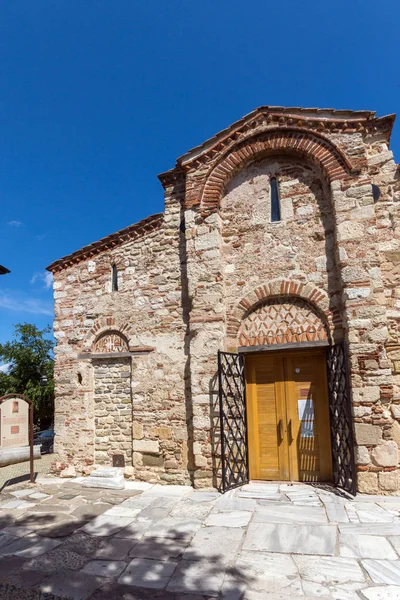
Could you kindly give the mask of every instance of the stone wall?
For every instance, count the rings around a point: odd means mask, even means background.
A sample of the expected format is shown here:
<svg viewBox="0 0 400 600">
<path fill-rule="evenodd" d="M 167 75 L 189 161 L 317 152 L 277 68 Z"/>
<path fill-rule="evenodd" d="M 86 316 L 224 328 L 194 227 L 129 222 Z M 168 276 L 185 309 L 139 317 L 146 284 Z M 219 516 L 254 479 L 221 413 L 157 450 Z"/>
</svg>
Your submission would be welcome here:
<svg viewBox="0 0 400 600">
<path fill-rule="evenodd" d="M 132 399 L 131 376 L 131 359 L 93 359 L 95 440 L 94 453 L 94 460 L 95 464 L 110 466 L 113 462 L 113 455 L 123 454 L 126 465 L 132 465 Z"/>
<path fill-rule="evenodd" d="M 72 464 L 78 474 L 90 472 L 98 462 L 111 464 L 111 457 L 119 448 L 126 458 L 126 473 L 145 480 L 184 483 L 189 481 L 190 458 L 189 443 L 191 417 L 185 384 L 185 333 L 184 308 L 187 302 L 182 284 L 182 268 L 179 249 L 181 236 L 180 228 L 181 208 L 175 202 L 153 230 L 143 232 L 122 244 L 103 242 L 104 249 L 93 256 L 72 255 L 68 265 L 54 271 L 55 320 L 54 330 L 57 341 L 55 374 L 56 396 L 55 419 L 57 460 L 54 467 L 57 472 Z M 118 270 L 118 292 L 111 292 L 111 267 L 114 263 Z M 117 384 L 118 372 L 127 373 L 128 365 L 132 372 L 131 378 L 124 379 L 121 390 Z M 117 437 L 115 423 L 122 421 L 125 425 Z M 127 440 L 131 430 L 134 434 L 128 451 Z M 113 360 L 118 353 L 125 358 Z M 123 402 L 115 403 L 116 397 Z"/>
</svg>

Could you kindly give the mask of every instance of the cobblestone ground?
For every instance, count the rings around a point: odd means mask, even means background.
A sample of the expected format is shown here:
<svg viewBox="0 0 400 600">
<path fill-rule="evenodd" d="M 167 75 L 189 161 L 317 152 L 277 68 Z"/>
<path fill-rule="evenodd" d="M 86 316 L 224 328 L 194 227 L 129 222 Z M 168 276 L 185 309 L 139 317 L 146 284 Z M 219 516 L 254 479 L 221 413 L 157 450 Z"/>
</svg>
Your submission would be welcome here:
<svg viewBox="0 0 400 600">
<path fill-rule="evenodd" d="M 105 490 L 84 488 L 76 481 L 41 476 L 36 484 L 25 483 L 7 487 L 3 492 L 0 509 L 0 594 L 4 580 L 22 591 L 3 597 L 19 599 L 66 597 L 76 600 L 203 600 L 213 598 L 228 600 L 288 600 L 317 598 L 335 600 L 400 600 L 400 497 L 390 497 L 359 495 L 352 501 L 329 490 L 302 485 L 250 484 L 224 495 L 211 491 L 195 491 L 189 487 L 153 485 L 128 481 L 126 490 Z"/>
<path fill-rule="evenodd" d="M 5 486 L 14 484 L 19 480 L 29 480 L 30 466 L 29 461 L 24 462 L 0 468 L 0 492 Z M 34 460 L 34 471 L 38 474 L 46 474 L 50 472 L 51 463 L 54 459 L 54 454 L 43 454 L 40 460 Z"/>
</svg>

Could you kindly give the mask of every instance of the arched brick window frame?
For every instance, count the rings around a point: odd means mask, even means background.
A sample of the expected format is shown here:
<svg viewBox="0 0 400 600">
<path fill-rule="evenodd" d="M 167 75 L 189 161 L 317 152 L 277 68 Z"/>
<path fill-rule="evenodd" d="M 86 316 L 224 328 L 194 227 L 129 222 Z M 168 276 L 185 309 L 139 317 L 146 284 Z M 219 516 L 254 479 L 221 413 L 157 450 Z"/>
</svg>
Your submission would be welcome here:
<svg viewBox="0 0 400 600">
<path fill-rule="evenodd" d="M 132 345 L 132 330 L 130 324 L 124 321 L 121 321 L 112 317 L 103 317 L 98 319 L 88 333 L 84 341 L 83 348 L 83 352 L 92 352 L 97 341 L 106 334 L 116 334 L 121 336 L 127 343 L 129 349 Z"/>
<path fill-rule="evenodd" d="M 329 182 L 344 178 L 355 174 L 352 164 L 342 151 L 338 148 L 328 139 L 315 132 L 297 128 L 283 130 L 281 129 L 268 131 L 243 141 L 230 149 L 208 173 L 201 193 L 200 202 L 201 208 L 205 210 L 217 209 L 226 185 L 236 174 L 250 163 L 270 154 L 282 153 L 289 154 L 295 154 L 307 159 L 318 166 Z"/>
<path fill-rule="evenodd" d="M 307 301 L 319 316 L 327 329 L 328 341 L 332 342 L 335 337 L 336 332 L 342 329 L 342 320 L 339 310 L 335 307 L 331 307 L 328 295 L 325 291 L 318 288 L 309 283 L 304 283 L 296 280 L 276 279 L 256 288 L 244 296 L 238 303 L 228 316 L 227 321 L 227 334 L 230 344 L 237 341 L 240 327 L 244 318 L 261 304 L 267 300 L 284 296 L 298 298 Z"/>
</svg>

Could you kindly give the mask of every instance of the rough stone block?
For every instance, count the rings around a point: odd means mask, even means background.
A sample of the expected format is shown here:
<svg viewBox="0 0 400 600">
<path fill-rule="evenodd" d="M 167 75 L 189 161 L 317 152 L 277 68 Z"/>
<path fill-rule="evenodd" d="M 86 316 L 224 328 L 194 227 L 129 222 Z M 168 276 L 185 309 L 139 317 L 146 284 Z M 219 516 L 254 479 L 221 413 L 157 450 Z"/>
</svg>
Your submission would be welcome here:
<svg viewBox="0 0 400 600">
<path fill-rule="evenodd" d="M 133 440 L 132 447 L 134 452 L 139 452 L 151 454 L 158 454 L 160 450 L 159 447 L 159 441 L 155 440 L 156 441 L 150 440 Z"/>
<path fill-rule="evenodd" d="M 395 441 L 387 441 L 385 443 L 375 447 L 371 453 L 372 461 L 378 466 L 387 467 L 398 466 L 398 447 Z"/>
<path fill-rule="evenodd" d="M 382 440 L 382 429 L 378 426 L 362 423 L 355 423 L 355 433 L 356 443 L 361 446 L 364 445 L 378 445 Z"/>
<path fill-rule="evenodd" d="M 378 478 L 379 486 L 382 490 L 387 491 L 395 491 L 400 489 L 400 471 L 390 471 L 388 472 L 382 472 L 378 473 Z"/>
<path fill-rule="evenodd" d="M 379 493 L 378 478 L 377 473 L 367 472 L 359 472 L 357 475 L 357 483 L 358 491 L 361 493 L 374 494 Z"/>
</svg>

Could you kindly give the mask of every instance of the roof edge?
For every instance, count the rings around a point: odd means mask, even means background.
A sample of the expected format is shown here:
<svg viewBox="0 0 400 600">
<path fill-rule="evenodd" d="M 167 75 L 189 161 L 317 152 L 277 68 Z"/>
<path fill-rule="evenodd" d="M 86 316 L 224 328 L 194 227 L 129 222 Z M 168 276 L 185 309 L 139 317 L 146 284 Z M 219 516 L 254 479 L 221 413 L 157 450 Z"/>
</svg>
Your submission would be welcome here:
<svg viewBox="0 0 400 600">
<path fill-rule="evenodd" d="M 160 228 L 164 219 L 164 213 L 156 213 L 140 221 L 103 238 L 55 261 L 48 266 L 46 270 L 54 273 L 62 270 L 107 250 L 109 250 L 128 241 L 136 240 L 144 236 L 145 234 L 150 233 Z"/>
<path fill-rule="evenodd" d="M 360 111 L 312 108 L 270 106 L 260 106 L 226 128 L 222 130 L 201 144 L 191 149 L 177 159 L 175 168 L 166 173 L 172 173 L 175 169 L 184 167 L 194 160 L 205 154 L 221 141 L 225 138 L 233 133 L 247 122 L 261 115 L 270 115 L 276 122 L 279 126 L 285 126 L 285 123 L 279 123 L 280 120 L 284 121 L 288 119 L 303 119 L 310 123 L 315 122 L 321 125 L 329 123 L 335 123 L 339 127 L 347 129 L 352 125 L 361 124 L 387 128 L 387 140 L 390 141 L 390 136 L 395 118 L 394 114 L 381 117 L 376 117 L 376 111 L 358 110 Z"/>
</svg>

